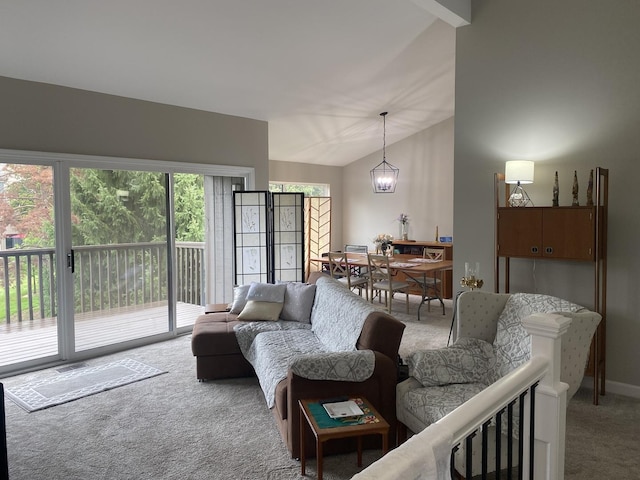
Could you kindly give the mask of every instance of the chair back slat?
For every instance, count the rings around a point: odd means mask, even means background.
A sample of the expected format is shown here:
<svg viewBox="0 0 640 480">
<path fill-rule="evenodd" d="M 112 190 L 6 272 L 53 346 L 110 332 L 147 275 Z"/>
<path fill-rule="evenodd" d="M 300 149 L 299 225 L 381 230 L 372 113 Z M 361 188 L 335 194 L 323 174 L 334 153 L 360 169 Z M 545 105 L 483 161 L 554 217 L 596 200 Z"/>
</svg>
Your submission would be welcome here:
<svg viewBox="0 0 640 480">
<path fill-rule="evenodd" d="M 373 282 L 378 281 L 391 281 L 391 272 L 389 264 L 389 257 L 384 255 L 368 254 L 369 274 L 370 277 Z"/>
<path fill-rule="evenodd" d="M 329 265 L 330 273 L 331 277 L 336 279 L 343 278 L 350 278 L 350 272 L 345 260 L 345 254 L 341 252 L 329 252 Z"/>
<path fill-rule="evenodd" d="M 443 254 L 444 250 L 442 249 L 430 248 L 427 247 L 423 249 L 423 258 L 432 260 L 439 261 L 443 260 Z"/>
</svg>

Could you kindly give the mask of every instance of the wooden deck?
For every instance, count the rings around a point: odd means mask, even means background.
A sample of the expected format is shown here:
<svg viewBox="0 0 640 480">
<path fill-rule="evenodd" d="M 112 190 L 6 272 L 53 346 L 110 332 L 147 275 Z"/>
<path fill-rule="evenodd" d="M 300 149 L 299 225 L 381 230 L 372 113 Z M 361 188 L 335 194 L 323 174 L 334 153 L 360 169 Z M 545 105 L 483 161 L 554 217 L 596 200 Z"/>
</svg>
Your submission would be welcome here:
<svg viewBox="0 0 640 480">
<path fill-rule="evenodd" d="M 131 307 L 77 315 L 75 321 L 75 336 L 76 352 L 168 332 L 168 321 L 167 304 L 143 307 Z M 40 320 L 16 322 L 0 325 L 0 367 L 58 354 L 57 318 L 49 318 Z M 176 323 L 178 328 L 193 325 L 196 317 L 204 312 L 204 306 L 178 302 L 177 307 Z"/>
</svg>

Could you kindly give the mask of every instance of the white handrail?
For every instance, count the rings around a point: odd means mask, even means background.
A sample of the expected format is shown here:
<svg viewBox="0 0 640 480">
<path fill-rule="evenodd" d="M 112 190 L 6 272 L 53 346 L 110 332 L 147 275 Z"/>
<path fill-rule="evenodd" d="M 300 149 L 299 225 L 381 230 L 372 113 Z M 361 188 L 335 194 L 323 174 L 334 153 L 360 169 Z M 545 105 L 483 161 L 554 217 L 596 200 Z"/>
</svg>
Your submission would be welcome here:
<svg viewBox="0 0 640 480">
<path fill-rule="evenodd" d="M 532 385 L 541 380 L 547 371 L 549 364 L 548 358 L 541 356 L 537 356 L 503 377 L 485 389 L 441 419 L 436 423 L 445 428 L 452 434 L 453 446 L 464 439 L 481 425 L 493 417 L 509 403 Z"/>
<path fill-rule="evenodd" d="M 560 338 L 567 330 L 571 320 L 559 314 L 534 314 L 522 320 L 523 326 L 531 336 L 532 359 L 503 377 L 438 421 L 412 437 L 406 442 L 355 476 L 352 480 L 390 480 L 400 478 L 408 480 L 450 479 L 449 460 L 452 448 L 487 421 L 532 385 L 539 381 L 539 386 L 535 392 L 535 412 L 534 439 L 536 446 L 534 480 L 561 480 L 564 476 L 564 450 L 566 419 L 566 396 L 568 385 L 560 381 Z M 530 459 L 522 458 L 523 473 L 527 480 Z M 524 448 L 528 452 L 528 425 L 524 425 Z M 530 409 L 531 398 L 525 402 L 525 412 Z"/>
</svg>

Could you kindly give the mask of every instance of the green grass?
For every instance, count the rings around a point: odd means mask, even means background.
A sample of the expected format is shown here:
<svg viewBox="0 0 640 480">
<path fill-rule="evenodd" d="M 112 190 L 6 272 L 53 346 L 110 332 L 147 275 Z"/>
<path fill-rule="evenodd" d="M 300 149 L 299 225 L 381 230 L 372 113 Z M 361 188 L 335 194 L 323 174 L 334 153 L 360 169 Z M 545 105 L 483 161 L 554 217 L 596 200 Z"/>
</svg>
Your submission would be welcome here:
<svg viewBox="0 0 640 480">
<path fill-rule="evenodd" d="M 18 308 L 18 299 L 15 287 L 9 287 L 9 299 L 10 315 L 12 320 L 17 318 Z M 0 324 L 6 323 L 6 302 L 4 289 L 0 294 Z M 21 305 L 23 318 L 28 318 L 29 301 L 28 294 L 23 291 Z M 33 308 L 34 312 L 34 316 L 39 316 L 40 300 L 39 295 L 32 295 Z"/>
</svg>

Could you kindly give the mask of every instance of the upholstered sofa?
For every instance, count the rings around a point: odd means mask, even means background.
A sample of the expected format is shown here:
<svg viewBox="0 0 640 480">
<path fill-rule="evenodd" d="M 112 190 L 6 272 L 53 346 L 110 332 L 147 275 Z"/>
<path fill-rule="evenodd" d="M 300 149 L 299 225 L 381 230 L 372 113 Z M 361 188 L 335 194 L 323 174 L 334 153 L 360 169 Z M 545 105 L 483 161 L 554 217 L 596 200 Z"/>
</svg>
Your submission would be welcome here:
<svg viewBox="0 0 640 480">
<path fill-rule="evenodd" d="M 270 287 L 265 284 L 236 287 L 231 312 L 202 315 L 196 319 L 192 339 L 192 350 L 197 362 L 197 379 L 204 380 L 256 375 L 263 390 L 267 406 L 271 409 L 283 440 L 294 458 L 299 457 L 299 416 L 298 399 L 327 398 L 351 395 L 364 395 L 391 425 L 390 441 L 394 441 L 396 432 L 395 401 L 398 350 L 405 325 L 384 313 L 327 275 L 321 274 L 314 277 L 315 285 L 293 283 Z M 278 292 L 283 286 L 285 291 L 281 311 L 276 315 L 277 306 L 269 305 L 264 311 L 265 302 L 278 303 Z M 338 442 L 327 446 L 329 452 L 351 447 Z M 313 455 L 314 438 L 307 432 L 308 455 Z"/>
<path fill-rule="evenodd" d="M 534 313 L 559 313 L 571 319 L 570 327 L 561 339 L 560 380 L 568 384 L 567 401 L 575 394 L 583 378 L 591 340 L 601 316 L 578 305 L 552 296 L 526 293 L 500 294 L 472 291 L 460 295 L 457 301 L 457 340 L 453 345 L 439 350 L 414 351 L 408 356 L 409 378 L 397 385 L 397 414 L 401 439 L 405 438 L 407 428 L 416 434 L 439 420 L 492 383 L 524 363 L 530 358 L 531 348 L 530 338 L 521 323 L 524 318 Z M 478 470 L 479 460 L 476 456 L 480 450 L 474 447 L 474 475 Z M 464 459 L 461 454 L 458 465 L 464 465 Z"/>
</svg>

